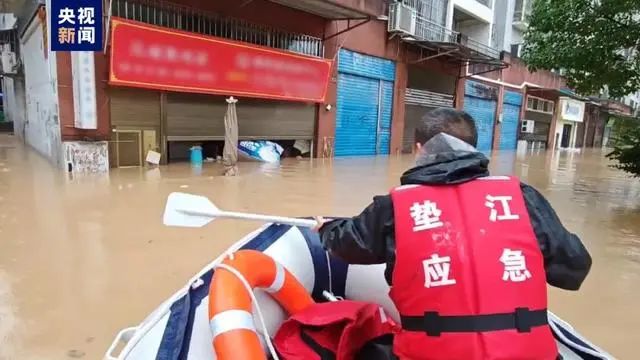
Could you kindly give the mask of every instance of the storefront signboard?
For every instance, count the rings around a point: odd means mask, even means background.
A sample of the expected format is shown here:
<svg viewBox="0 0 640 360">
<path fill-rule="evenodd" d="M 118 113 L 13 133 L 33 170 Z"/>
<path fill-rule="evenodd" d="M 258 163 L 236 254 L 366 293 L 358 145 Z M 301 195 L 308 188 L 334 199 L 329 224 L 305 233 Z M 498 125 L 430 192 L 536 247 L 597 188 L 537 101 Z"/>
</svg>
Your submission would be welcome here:
<svg viewBox="0 0 640 360">
<path fill-rule="evenodd" d="M 564 120 L 578 122 L 583 122 L 585 107 L 585 103 L 581 101 L 575 100 L 568 98 L 560 98 L 561 114 L 562 119 Z"/>
<path fill-rule="evenodd" d="M 310 102 L 324 102 L 332 64 L 331 60 L 306 56 L 284 51 L 212 37 L 149 25 L 119 18 L 113 18 L 111 29 L 111 54 L 109 84 L 115 85 L 184 92 L 203 93 Z"/>
</svg>

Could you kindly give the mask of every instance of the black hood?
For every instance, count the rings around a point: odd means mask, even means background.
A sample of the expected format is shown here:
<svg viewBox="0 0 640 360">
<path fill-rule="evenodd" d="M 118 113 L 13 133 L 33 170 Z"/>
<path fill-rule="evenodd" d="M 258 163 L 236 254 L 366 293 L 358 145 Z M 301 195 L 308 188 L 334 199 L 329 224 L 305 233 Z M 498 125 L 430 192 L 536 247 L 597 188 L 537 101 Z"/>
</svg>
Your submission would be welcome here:
<svg viewBox="0 0 640 360">
<path fill-rule="evenodd" d="M 430 155 L 428 161 L 407 171 L 401 176 L 401 185 L 442 185 L 463 183 L 477 178 L 489 175 L 488 165 L 489 161 L 481 152 L 461 151 L 450 151 Z"/>
</svg>

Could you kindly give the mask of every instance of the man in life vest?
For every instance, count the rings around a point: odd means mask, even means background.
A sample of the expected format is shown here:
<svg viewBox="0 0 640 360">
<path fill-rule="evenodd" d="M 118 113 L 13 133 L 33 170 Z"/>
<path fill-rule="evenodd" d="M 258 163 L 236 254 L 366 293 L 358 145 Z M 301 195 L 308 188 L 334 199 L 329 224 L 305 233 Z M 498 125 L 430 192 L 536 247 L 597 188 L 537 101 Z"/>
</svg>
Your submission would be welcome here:
<svg viewBox="0 0 640 360">
<path fill-rule="evenodd" d="M 546 283 L 566 290 L 578 290 L 589 271 L 592 259 L 578 237 L 565 229 L 549 203 L 538 191 L 512 177 L 489 176 L 488 159 L 476 150 L 477 132 L 473 119 L 465 112 L 449 109 L 436 109 L 426 114 L 416 129 L 417 165 L 402 175 L 400 186 L 387 195 L 374 197 L 373 202 L 357 217 L 326 222 L 319 217 L 321 242 L 332 254 L 352 264 L 387 263 L 385 277 L 391 286 L 390 295 L 400 313 L 402 330 L 394 339 L 394 353 L 402 359 L 459 360 L 509 359 L 553 360 L 558 357 L 558 350 L 547 321 L 547 298 Z"/>
</svg>

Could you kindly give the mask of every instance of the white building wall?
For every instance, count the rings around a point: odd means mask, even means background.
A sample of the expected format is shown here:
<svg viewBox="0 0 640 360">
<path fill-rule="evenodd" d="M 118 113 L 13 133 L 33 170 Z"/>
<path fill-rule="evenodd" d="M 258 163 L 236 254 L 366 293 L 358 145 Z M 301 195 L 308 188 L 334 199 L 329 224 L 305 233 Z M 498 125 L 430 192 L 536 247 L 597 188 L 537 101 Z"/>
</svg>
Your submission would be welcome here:
<svg viewBox="0 0 640 360">
<path fill-rule="evenodd" d="M 510 48 L 513 28 L 513 15 L 515 7 L 515 0 L 494 0 L 494 6 L 493 31 L 492 46 L 497 49 L 509 52 Z"/>
<path fill-rule="evenodd" d="M 624 98 L 624 103 L 627 105 L 631 106 L 635 109 L 636 109 L 640 108 L 640 91 L 636 92 L 636 93 L 628 95 Z"/>
<path fill-rule="evenodd" d="M 57 78 L 57 72 L 55 54 L 47 50 L 49 56 L 45 57 L 43 30 L 40 20 L 36 17 L 26 31 L 21 40 L 22 46 L 22 60 L 24 65 L 26 98 L 26 110 L 25 141 L 43 155 L 58 166 L 62 164 L 61 139 L 58 111 Z"/>
<path fill-rule="evenodd" d="M 482 4 L 476 0 L 452 0 L 453 6 L 458 9 L 465 12 L 470 15 L 488 24 L 491 24 L 493 20 L 493 9 L 487 6 Z M 453 16 L 452 12 L 449 16 Z"/>
<path fill-rule="evenodd" d="M 490 25 L 488 24 L 475 21 L 470 21 L 468 22 L 461 22 L 456 30 L 468 36 L 473 39 L 481 42 L 486 45 L 490 45 Z"/>
<path fill-rule="evenodd" d="M 448 5 L 446 21 L 446 26 L 450 29 L 460 32 L 486 45 L 492 45 L 492 30 L 494 15 L 493 8 L 482 4 L 476 0 L 451 0 Z M 454 12 L 460 11 L 472 17 L 478 21 L 464 21 L 458 24 L 456 29 L 454 25 Z M 488 0 L 492 2 L 493 0 Z"/>
</svg>

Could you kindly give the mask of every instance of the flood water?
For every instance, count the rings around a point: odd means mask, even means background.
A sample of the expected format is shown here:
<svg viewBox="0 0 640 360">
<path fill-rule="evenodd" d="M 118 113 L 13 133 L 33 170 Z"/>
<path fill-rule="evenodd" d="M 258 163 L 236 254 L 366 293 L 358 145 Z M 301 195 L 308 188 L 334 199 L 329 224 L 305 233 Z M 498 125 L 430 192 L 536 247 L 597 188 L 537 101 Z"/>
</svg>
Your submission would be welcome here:
<svg viewBox="0 0 640 360">
<path fill-rule="evenodd" d="M 258 224 L 221 220 L 201 229 L 166 228 L 160 223 L 166 196 L 175 190 L 207 195 L 223 209 L 297 216 L 354 214 L 369 203 L 373 194 L 383 193 L 396 184 L 402 171 L 412 164 L 411 156 L 332 160 L 287 160 L 279 167 L 253 163 L 241 163 L 239 178 L 224 178 L 219 165 L 207 163 L 200 172 L 183 163 L 151 170 L 135 168 L 114 170 L 109 175 L 71 176 L 50 166 L 46 160 L 11 137 L 0 135 L 0 359 L 100 359 L 119 329 L 136 324 L 187 281 L 192 275 Z M 640 297 L 640 183 L 611 168 L 600 150 L 581 153 L 561 153 L 541 152 L 518 157 L 512 152 L 493 155 L 492 168 L 494 174 L 516 174 L 546 195 L 568 228 L 580 235 L 592 254 L 594 263 L 591 273 L 580 292 L 552 290 L 550 308 L 589 338 L 621 359 L 637 358 L 634 342 L 640 342 L 640 313 L 637 309 Z"/>
</svg>

